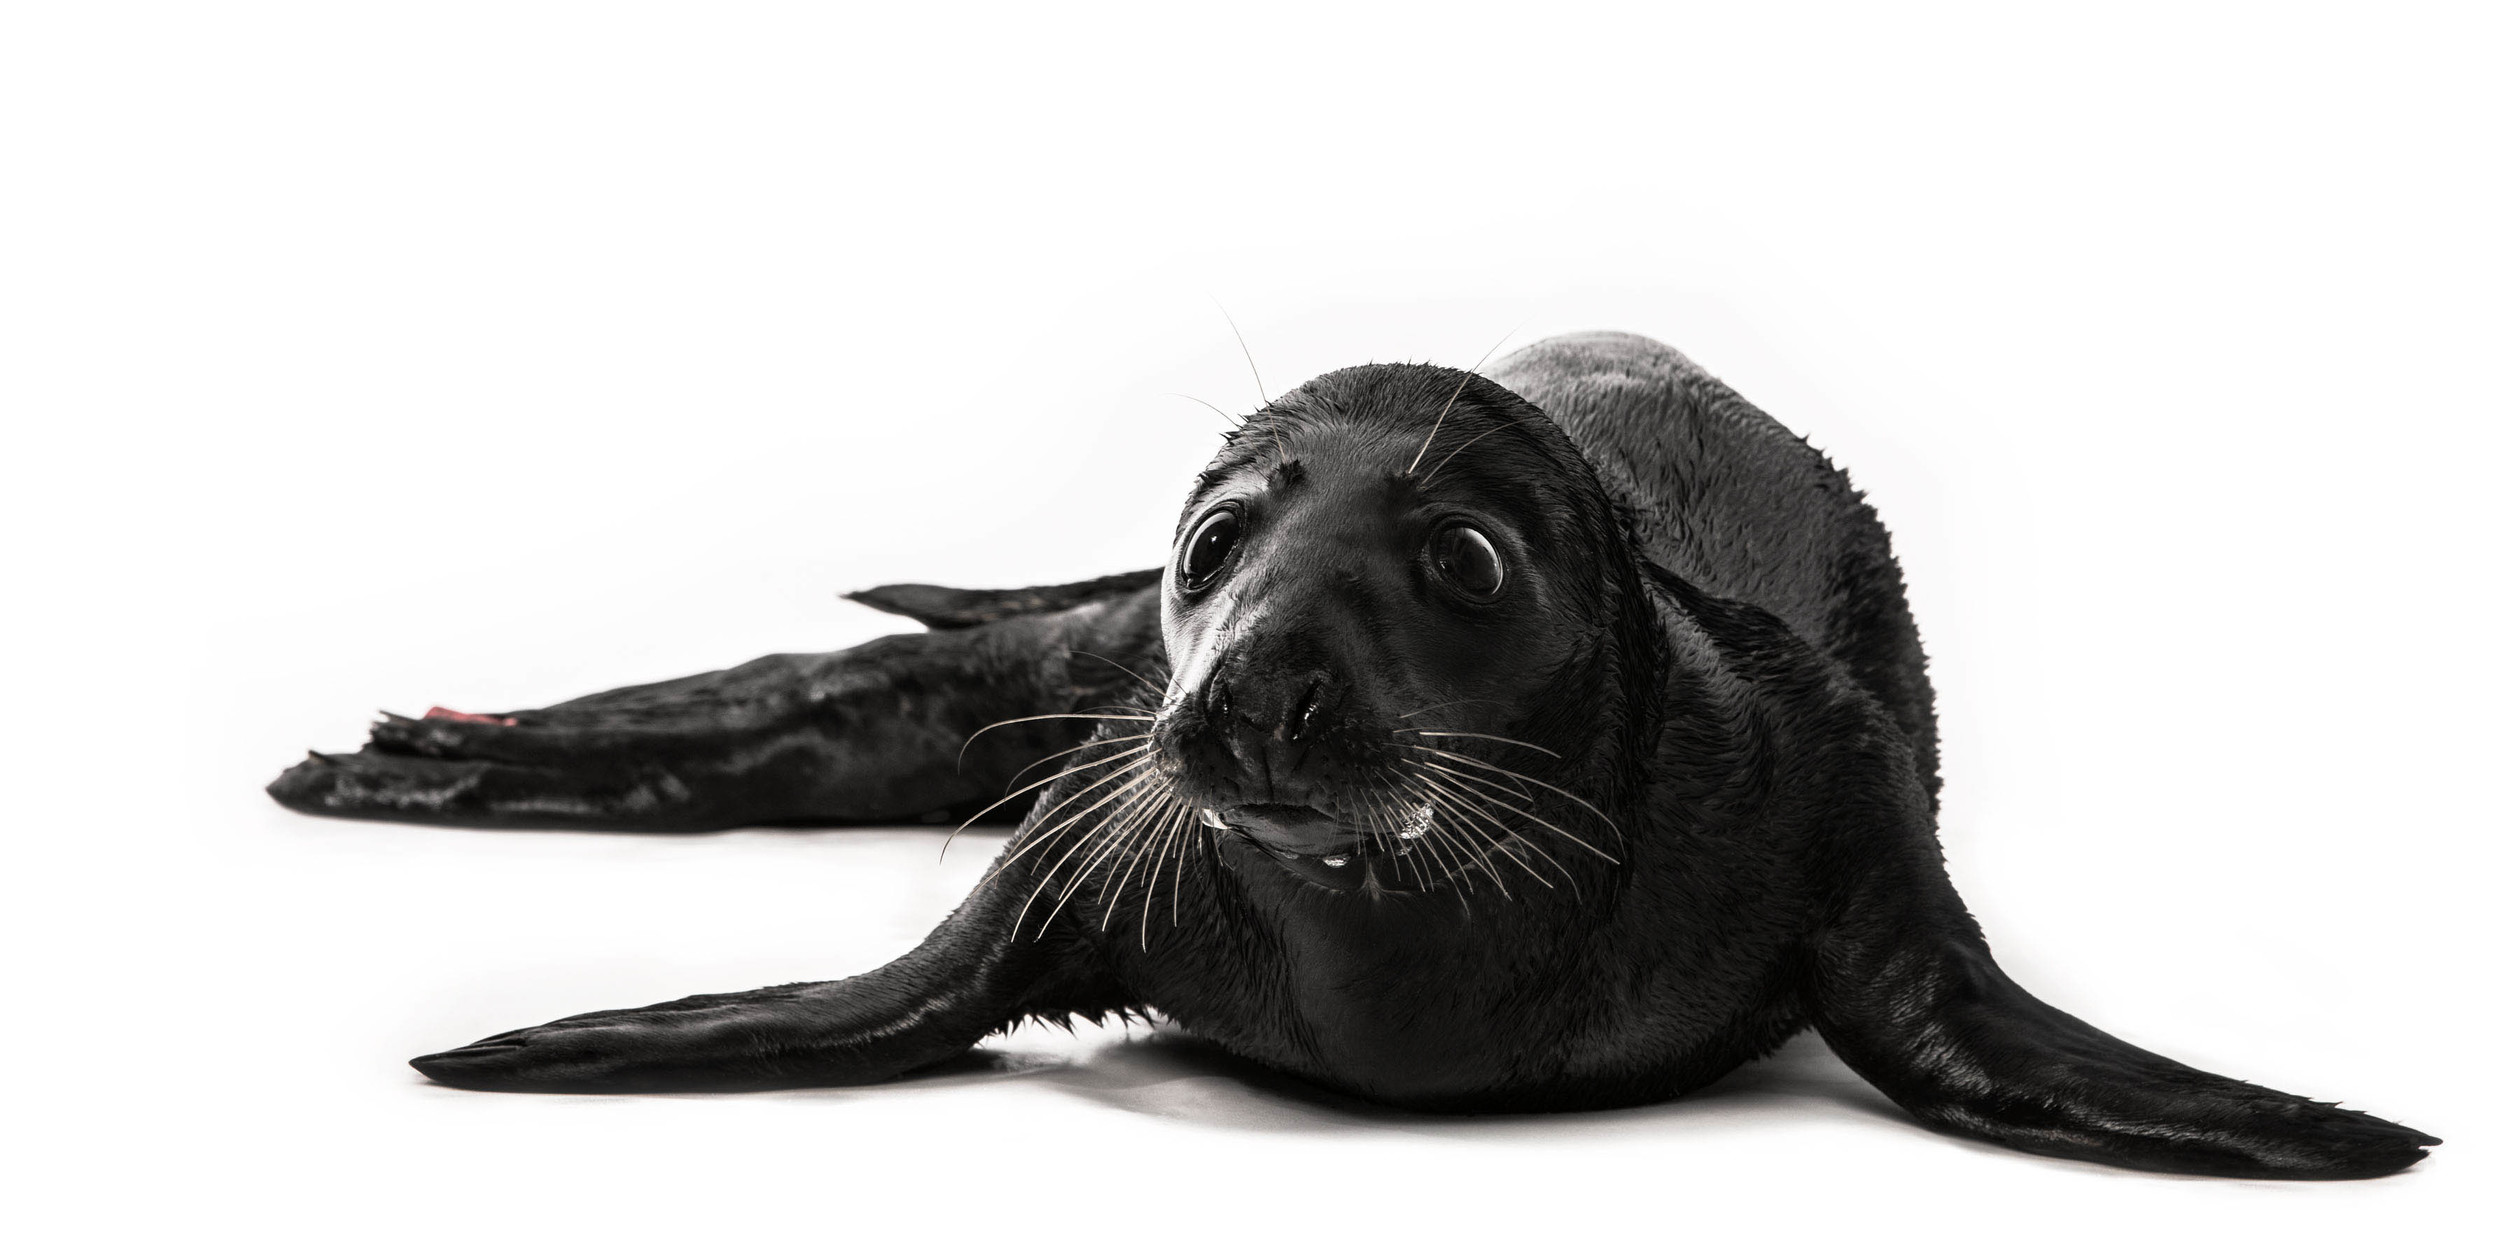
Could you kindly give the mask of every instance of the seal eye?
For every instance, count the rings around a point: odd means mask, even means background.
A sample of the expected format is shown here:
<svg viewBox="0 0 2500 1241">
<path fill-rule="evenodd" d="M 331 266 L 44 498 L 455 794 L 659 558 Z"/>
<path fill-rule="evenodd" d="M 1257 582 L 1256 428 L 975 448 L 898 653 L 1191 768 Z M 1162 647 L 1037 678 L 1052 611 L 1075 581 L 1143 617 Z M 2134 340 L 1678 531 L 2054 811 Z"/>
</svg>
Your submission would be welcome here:
<svg viewBox="0 0 2500 1241">
<path fill-rule="evenodd" d="M 1455 523 L 1444 527 L 1434 537 L 1431 552 L 1433 567 L 1439 575 L 1465 595 L 1479 601 L 1490 600 L 1501 590 L 1506 578 L 1502 557 L 1488 537 L 1474 526 Z"/>
<path fill-rule="evenodd" d="M 1226 564 L 1239 536 L 1240 521 L 1236 511 L 1223 507 L 1208 515 L 1189 536 L 1180 565 L 1180 581 L 1185 590 L 1199 590 L 1207 586 Z"/>
</svg>

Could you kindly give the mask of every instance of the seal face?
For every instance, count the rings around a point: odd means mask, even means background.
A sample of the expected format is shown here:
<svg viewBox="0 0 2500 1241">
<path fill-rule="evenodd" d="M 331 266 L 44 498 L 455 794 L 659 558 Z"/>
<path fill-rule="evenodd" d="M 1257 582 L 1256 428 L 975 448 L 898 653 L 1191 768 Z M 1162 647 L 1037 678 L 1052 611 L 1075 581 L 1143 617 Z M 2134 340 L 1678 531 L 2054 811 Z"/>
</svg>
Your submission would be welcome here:
<svg viewBox="0 0 2500 1241">
<path fill-rule="evenodd" d="M 1670 348 L 1602 332 L 1540 342 L 1477 374 L 1413 364 L 1355 367 L 1316 378 L 1248 418 L 1196 484 L 1163 568 L 1018 591 L 889 586 L 854 596 L 929 627 L 828 655 L 784 656 L 534 710 L 384 718 L 358 754 L 310 756 L 270 787 L 304 811 L 437 822 L 683 831 L 754 822 L 976 820 L 1007 811 L 1022 824 L 966 901 L 906 957 L 860 976 L 582 1014 L 414 1060 L 435 1080 L 480 1089 L 613 1091 L 858 1084 L 932 1065 L 1017 1022 L 1155 1012 L 1244 1057 L 1377 1102 L 1468 1111 L 1624 1106 L 1691 1091 L 1812 1024 L 1845 1062 L 1923 1123 L 2023 1150 L 2172 1172 L 2309 1179 L 2384 1175 L 2414 1163 L 2437 1138 L 2375 1117 L 2205 1073 L 2122 1042 L 2033 997 L 1999 968 L 1943 869 L 1932 697 L 1898 568 L 1875 513 L 1822 455 Z"/>
<path fill-rule="evenodd" d="M 1598 747 L 1624 689 L 1601 658 L 1615 601 L 1631 586 L 1622 538 L 1585 463 L 1514 396 L 1471 375 L 1428 369 L 1364 368 L 1321 377 L 1266 410 L 1261 434 L 1238 434 L 1202 477 L 1185 507 L 1164 583 L 1162 636 L 1173 672 L 1153 732 L 1171 786 L 1205 811 L 1204 821 L 1255 846 L 1239 854 L 1333 891 L 1416 892 L 1449 885 L 1468 869 L 1501 863 L 1560 872 L 1564 853 L 1603 856 L 1602 827 L 1557 823 L 1572 807 L 1535 791 L 1536 769 Z M 1541 457 L 1579 467 L 1541 485 L 1527 481 L 1558 473 Z M 1527 818 L 1516 812 L 1541 799 L 1559 804 Z"/>
</svg>

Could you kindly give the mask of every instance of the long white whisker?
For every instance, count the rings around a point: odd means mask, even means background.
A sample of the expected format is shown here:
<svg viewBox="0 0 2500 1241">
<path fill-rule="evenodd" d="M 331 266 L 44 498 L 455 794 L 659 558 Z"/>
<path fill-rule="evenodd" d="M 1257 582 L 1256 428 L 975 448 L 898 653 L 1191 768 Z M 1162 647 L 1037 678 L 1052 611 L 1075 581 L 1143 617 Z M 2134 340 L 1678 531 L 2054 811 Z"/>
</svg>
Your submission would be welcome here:
<svg viewBox="0 0 2500 1241">
<path fill-rule="evenodd" d="M 1500 851 L 1497 843 L 1447 798 L 1427 785 L 1422 788 L 1422 794 L 1446 812 L 1451 829 L 1467 841 L 1484 873 L 1506 899 L 1514 899 L 1492 863 L 1492 853 Z"/>
<path fill-rule="evenodd" d="M 1534 794 L 1523 787 L 1499 784 L 1491 780 L 1444 766 L 1440 770 L 1457 781 L 1470 793 L 1507 809 L 1522 810 L 1527 808 L 1510 799 L 1517 798 L 1531 805 L 1535 802 Z M 1403 759 L 1411 763 L 1424 763 L 1432 760 Z"/>
<path fill-rule="evenodd" d="M 1621 830 L 1608 815 L 1578 795 L 1560 787 L 1480 759 L 1449 750 L 1426 746 L 1416 746 L 1405 743 L 1396 743 L 1449 758 L 1545 788 L 1574 802 L 1594 815 L 1611 829 L 1619 840 L 1622 835 Z"/>
<path fill-rule="evenodd" d="M 1523 809 L 1489 792 L 1465 787 L 1448 778 L 1460 774 L 1445 768 L 1436 768 L 1426 760 L 1401 760 L 1414 770 L 1414 778 L 1424 787 L 1442 792 L 1444 804 L 1457 813 L 1467 815 L 1470 821 L 1482 829 L 1487 839 L 1492 841 L 1495 834 L 1512 839 L 1521 839 L 1494 814 L 1487 804 L 1517 813 L 1526 813 Z M 1443 772 L 1440 776 L 1432 775 L 1434 769 Z M 1493 840 L 1494 848 L 1500 848 L 1499 841 Z"/>
<path fill-rule="evenodd" d="M 1503 430 L 1512 429 L 1519 424 L 1513 422 L 1506 422 L 1476 434 L 1451 452 L 1418 482 L 1418 487 L 1427 486 L 1440 470 L 1444 468 L 1475 443 L 1486 437 Z"/>
<path fill-rule="evenodd" d="M 1483 873 L 1505 899 L 1513 899 L 1508 888 L 1492 865 L 1488 847 L 1491 839 L 1482 833 L 1445 798 L 1429 785 L 1420 783 L 1415 787 L 1419 795 L 1445 812 L 1443 818 L 1453 841 L 1463 844 L 1471 854 Z"/>
<path fill-rule="evenodd" d="M 1430 447 L 1440 426 L 1459 395 L 1463 393 L 1468 383 L 1478 377 L 1474 372 L 1519 329 L 1515 327 L 1501 338 L 1464 373 L 1437 417 L 1426 439 L 1404 473 L 1411 475 Z"/>
<path fill-rule="evenodd" d="M 1147 872 L 1148 881 L 1142 903 L 1140 921 L 1140 952 L 1148 951 L 1147 931 L 1151 924 L 1151 912 L 1158 879 L 1164 857 L 1169 854 L 1175 857 L 1174 922 L 1178 926 L 1178 908 L 1179 861 L 1172 849 L 1196 818 L 1196 811 L 1188 802 L 1182 801 L 1176 804 L 1177 813 L 1168 832 L 1163 833 Z"/>
<path fill-rule="evenodd" d="M 1496 700 L 1484 699 L 1457 699 L 1434 704 L 1405 713 L 1394 718 L 1402 720 L 1429 711 L 1438 710 L 1445 707 L 1475 703 L 1492 703 Z"/>
<path fill-rule="evenodd" d="M 1523 808 L 1512 806 L 1508 809 L 1552 831 L 1611 863 L 1620 864 L 1620 860 L 1566 830 L 1561 828 Z M 1455 770 L 1427 760 L 1424 765 L 1441 771 L 1456 774 Z"/>
<path fill-rule="evenodd" d="M 1147 755 L 1106 773 L 1083 789 L 1066 797 L 1039 820 L 1027 825 L 1024 839 L 1015 842 L 1012 851 L 1002 858 L 975 888 L 976 892 L 1015 862 L 1110 804 L 1131 786 L 1156 775 L 1151 769 L 1152 757 Z M 1128 773 L 1142 768 L 1146 770 L 1099 797 L 1074 816 L 1044 830 L 1046 825 Z"/>
<path fill-rule="evenodd" d="M 1403 876 L 1408 849 L 1401 848 L 1398 833 L 1397 817 L 1384 801 L 1382 793 L 1378 786 L 1378 772 L 1373 772 L 1366 786 L 1356 790 L 1372 829 L 1376 832 L 1385 827 L 1390 835 L 1389 858 L 1393 876 Z"/>
<path fill-rule="evenodd" d="M 1210 402 L 1198 397 L 1183 393 L 1169 392 L 1167 395 L 1195 402 L 1209 409 L 1233 424 L 1237 429 L 1243 425 L 1242 420 Z"/>
<path fill-rule="evenodd" d="M 1107 931 L 1118 901 L 1128 882 L 1148 855 L 1152 840 L 1168 817 L 1174 798 L 1168 784 L 1139 812 L 1138 819 L 1146 825 L 1138 847 L 1129 847 L 1127 834 L 1123 835 L 1123 852 L 1128 858 L 1126 866 L 1120 868 L 1119 879 L 1105 897 L 1102 929 Z"/>
<path fill-rule="evenodd" d="M 1079 655 L 1098 660 L 1128 675 L 1157 695 L 1159 699 L 1167 690 L 1169 685 L 1159 686 L 1150 680 L 1119 662 L 1096 652 L 1070 649 L 1069 654 Z"/>
<path fill-rule="evenodd" d="M 1097 821 L 1078 836 L 1072 837 L 1047 871 L 1037 879 L 1011 930 L 1011 939 L 1020 932 L 1021 924 L 1033 906 L 1049 887 L 1049 882 L 1061 869 L 1081 854 L 1089 858 L 1098 857 L 1106 828 L 1128 821 L 1134 804 L 1123 801 L 1120 806 L 1120 813 L 1114 817 Z M 1074 895 L 1077 880 L 1090 871 L 1090 865 L 1084 865 L 1072 880 L 1059 905 L 1064 905 L 1066 895 Z M 1037 939 L 1047 930 L 1048 918 L 1037 932 Z"/>
<path fill-rule="evenodd" d="M 1461 841 L 1454 836 L 1444 840 L 1446 833 L 1440 830 L 1430 830 L 1419 840 L 1435 863 L 1440 866 L 1445 880 L 1468 892 L 1472 892 L 1472 874 L 1465 865 L 1455 859 Z M 1417 784 L 1404 770 L 1395 774 L 1402 787 L 1413 800 L 1424 802 L 1424 798 L 1416 794 Z M 1410 760 L 1400 760 L 1407 766 L 1413 766 Z"/>
<path fill-rule="evenodd" d="M 982 727 L 969 734 L 959 749 L 958 764 L 959 770 L 963 755 L 971 743 L 981 735 L 996 728 L 1023 723 L 1059 719 L 1098 720 L 1118 720 L 1150 723 L 1156 718 L 1152 713 L 1054 713 L 999 721 Z"/>
<path fill-rule="evenodd" d="M 1425 737 L 1459 737 L 1483 739 L 1522 747 L 1533 750 L 1559 760 L 1563 757 L 1555 751 L 1530 743 L 1496 735 L 1473 732 L 1439 731 L 1428 731 L 1427 730 L 1406 730 Z"/>
<path fill-rule="evenodd" d="M 1083 742 L 1039 758 L 1021 768 L 1006 783 L 1013 784 L 1034 768 L 1051 760 L 1091 748 L 1125 742 L 1135 742 L 1152 736 L 1150 730 Z"/>
<path fill-rule="evenodd" d="M 1264 389 L 1263 380 L 1239 327 L 1220 300 L 1217 304 L 1219 311 L 1226 320 L 1254 376 L 1254 382 L 1259 392 L 1262 406 L 1268 405 L 1269 401 Z"/>
<path fill-rule="evenodd" d="M 1132 806 L 1131 813 L 1097 826 L 1091 835 L 1097 838 L 1088 856 L 1091 860 L 1070 879 L 1060 899 L 1037 930 L 1037 939 L 1045 933 L 1056 916 L 1082 888 L 1086 879 L 1108 859 L 1122 852 L 1117 846 L 1125 842 L 1136 828 L 1137 817 Z M 1018 922 L 1011 932 L 1011 940 L 1019 933 L 1023 915 L 1020 911 Z M 1037 886 L 1035 896 L 1039 896 L 1044 886 Z M 1033 902 L 1028 897 L 1027 910 Z"/>
<path fill-rule="evenodd" d="M 983 815 L 1025 793 L 1049 784 L 1072 773 L 1140 754 L 1151 748 L 1150 743 L 1142 743 L 1127 750 L 1117 751 L 1105 757 L 1072 767 L 1035 781 L 1016 789 L 972 814 L 965 822 L 951 831 L 941 847 L 941 862 L 953 840 Z"/>
<path fill-rule="evenodd" d="M 1523 870 L 1550 889 L 1554 886 L 1523 859 L 1510 852 L 1504 845 L 1513 842 L 1534 853 L 1556 869 L 1574 888 L 1575 894 L 1579 893 L 1578 885 L 1568 869 L 1534 842 L 1507 829 L 1479 807 L 1469 807 L 1471 811 L 1479 816 L 1478 821 L 1488 832 L 1498 830 L 1504 833 L 1506 841 L 1495 841 L 1493 847 L 1512 859 Z M 1454 800 L 1462 800 L 1459 789 L 1452 785 L 1442 784 L 1425 775 L 1424 780 L 1441 788 Z"/>
</svg>

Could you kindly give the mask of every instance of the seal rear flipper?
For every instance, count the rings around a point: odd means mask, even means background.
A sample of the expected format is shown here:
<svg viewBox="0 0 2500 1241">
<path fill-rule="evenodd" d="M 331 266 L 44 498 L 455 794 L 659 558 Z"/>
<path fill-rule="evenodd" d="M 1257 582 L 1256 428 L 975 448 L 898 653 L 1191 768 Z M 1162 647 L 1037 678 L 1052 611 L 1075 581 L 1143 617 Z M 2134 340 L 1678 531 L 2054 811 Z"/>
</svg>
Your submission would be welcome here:
<svg viewBox="0 0 2500 1241">
<path fill-rule="evenodd" d="M 1070 1016 L 1097 1019 L 1134 1008 L 1092 951 L 1071 932 L 1016 940 L 1012 921 L 1033 890 L 1028 867 L 997 871 L 916 949 L 884 967 L 841 981 L 788 984 L 739 993 L 700 995 L 644 1008 L 595 1012 L 515 1031 L 410 1061 L 411 1066 L 442 1084 L 479 1090 L 589 1093 L 731 1091 L 868 1084 L 937 1063 L 968 1050 L 986 1035 L 1033 1017 L 1063 1024 Z"/>
<path fill-rule="evenodd" d="M 911 618 L 932 629 L 966 628 L 1018 616 L 1061 611 L 1088 603 L 1132 594 L 1161 582 L 1161 568 L 1114 574 L 1075 583 L 1007 589 L 967 589 L 915 583 L 891 584 L 845 594 L 847 598 L 879 610 Z"/>
<path fill-rule="evenodd" d="M 971 628 L 891 635 L 831 654 L 766 656 L 723 670 L 594 693 L 546 708 L 489 713 L 435 709 L 419 719 L 385 714 L 361 752 L 313 755 L 280 775 L 267 789 L 279 803 L 309 814 L 447 824 L 682 832 L 758 823 L 961 822 L 968 814 L 1015 810 L 1021 802 L 997 800 L 1020 770 L 1080 741 L 1105 709 L 1160 659 L 1159 619 L 1152 595 L 1132 592 L 1125 603 L 1016 617 Z"/>
<path fill-rule="evenodd" d="M 2164 1172 L 2274 1179 L 2355 1179 L 2391 1174 L 2420 1160 L 2440 1139 L 2377 1117 L 2207 1073 L 2125 1043 L 2031 996 L 1998 967 L 1947 884 L 1951 917 L 1939 916 L 1933 903 L 1915 917 L 1862 919 L 1827 938 L 1816 965 L 1816 1023 L 1835 1052 L 1858 1073 L 1925 1123 L 2031 1152 Z"/>
</svg>

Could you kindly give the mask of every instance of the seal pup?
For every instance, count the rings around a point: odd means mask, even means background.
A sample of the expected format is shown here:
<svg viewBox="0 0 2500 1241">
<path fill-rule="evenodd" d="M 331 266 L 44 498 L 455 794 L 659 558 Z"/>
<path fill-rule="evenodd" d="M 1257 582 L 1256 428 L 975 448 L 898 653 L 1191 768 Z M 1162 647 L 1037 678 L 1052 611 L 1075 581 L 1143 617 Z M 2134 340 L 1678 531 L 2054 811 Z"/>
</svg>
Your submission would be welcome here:
<svg viewBox="0 0 2500 1241">
<path fill-rule="evenodd" d="M 2375 1117 L 2215 1076 L 2128 1045 L 2034 998 L 2000 970 L 1947 877 L 1935 833 L 1937 742 L 1924 658 L 1885 530 L 1839 469 L 1674 350 L 1632 335 L 1590 334 L 1543 341 L 1477 374 L 1426 365 L 1365 365 L 1320 376 L 1257 410 L 1196 481 L 1163 569 L 1018 592 L 887 586 L 854 597 L 925 622 L 928 631 L 507 713 L 385 717 L 360 753 L 312 756 L 270 786 L 278 801 L 309 812 L 466 824 L 698 830 L 755 822 L 884 822 L 1021 813 L 1021 825 L 965 902 L 911 953 L 860 976 L 584 1014 L 415 1059 L 416 1069 L 456 1087 L 544 1091 L 715 1090 L 870 1083 L 938 1062 L 1017 1022 L 1158 1013 L 1238 1054 L 1356 1096 L 1412 1108 L 1463 1111 L 1571 1109 L 1649 1103 L 1700 1087 L 1812 1024 L 1853 1069 L 1925 1124 L 2034 1152 L 2160 1171 L 2275 1178 L 2365 1178 L 2407 1167 L 2438 1139 Z"/>
</svg>

